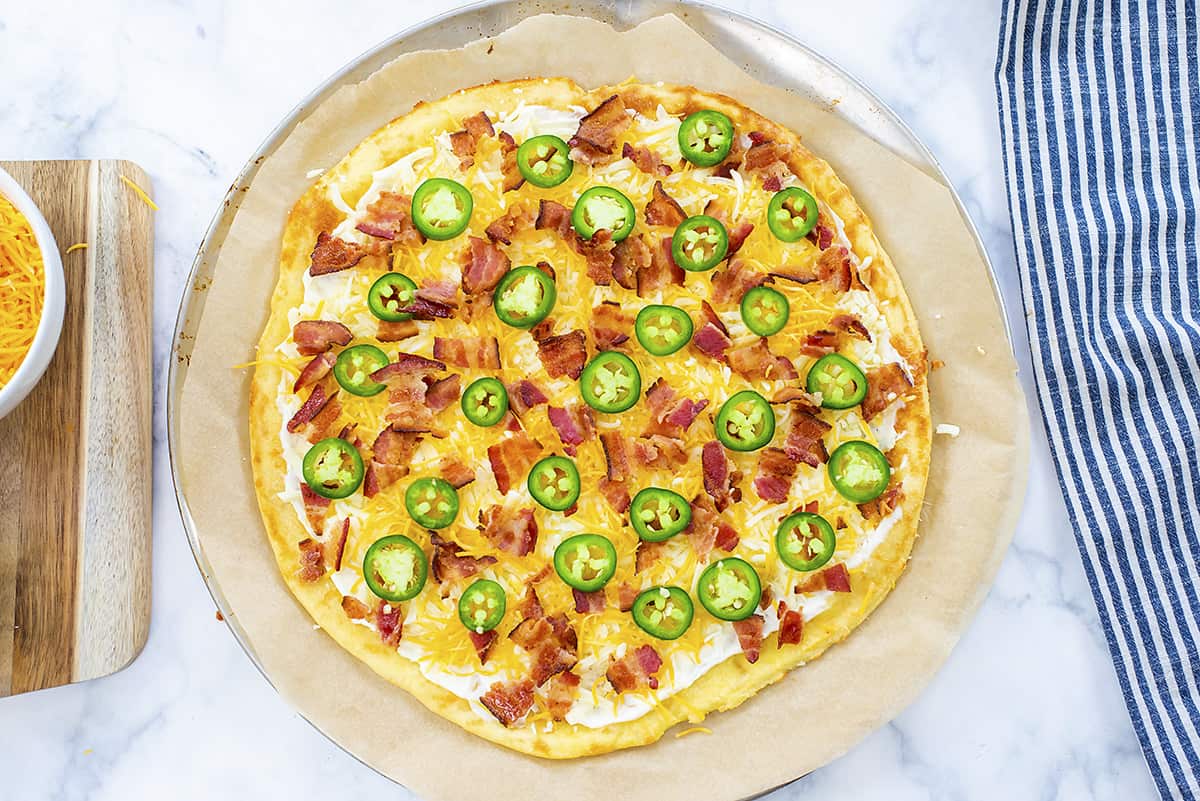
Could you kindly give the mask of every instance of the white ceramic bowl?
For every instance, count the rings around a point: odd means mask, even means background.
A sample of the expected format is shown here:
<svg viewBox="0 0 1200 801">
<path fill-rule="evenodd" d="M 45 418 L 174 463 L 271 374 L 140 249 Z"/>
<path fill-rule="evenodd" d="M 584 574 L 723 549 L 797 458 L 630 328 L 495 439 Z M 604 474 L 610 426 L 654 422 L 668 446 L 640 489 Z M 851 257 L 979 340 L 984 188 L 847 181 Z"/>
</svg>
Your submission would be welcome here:
<svg viewBox="0 0 1200 801">
<path fill-rule="evenodd" d="M 45 276 L 45 293 L 42 314 L 31 346 L 11 380 L 0 389 L 0 417 L 7 415 L 26 397 L 43 375 L 56 350 L 60 338 L 65 306 L 65 280 L 58 246 L 43 215 L 19 184 L 4 170 L 0 168 L 0 193 L 20 211 L 31 225 L 43 260 Z"/>
</svg>

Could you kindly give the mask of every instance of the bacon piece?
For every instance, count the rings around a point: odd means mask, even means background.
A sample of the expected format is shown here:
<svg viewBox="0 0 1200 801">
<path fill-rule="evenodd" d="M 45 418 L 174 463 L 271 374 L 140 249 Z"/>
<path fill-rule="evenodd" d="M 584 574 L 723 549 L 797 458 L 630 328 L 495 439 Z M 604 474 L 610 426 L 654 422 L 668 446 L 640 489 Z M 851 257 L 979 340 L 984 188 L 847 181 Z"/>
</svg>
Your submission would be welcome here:
<svg viewBox="0 0 1200 801">
<path fill-rule="evenodd" d="M 834 235 L 834 231 L 829 227 L 823 224 L 820 212 L 818 212 L 817 222 L 813 229 L 805 237 L 822 251 L 829 248 L 832 243 Z"/>
<path fill-rule="evenodd" d="M 506 386 L 509 397 L 510 410 L 514 412 L 519 416 L 523 415 L 530 409 L 548 402 L 548 397 L 532 382 L 526 379 L 522 379 Z"/>
<path fill-rule="evenodd" d="M 287 430 L 291 433 L 296 433 L 316 417 L 328 403 L 331 397 L 327 392 L 324 384 L 316 384 L 307 399 L 287 423 Z"/>
<path fill-rule="evenodd" d="M 553 378 L 568 376 L 573 380 L 578 380 L 586 361 L 586 336 L 582 330 L 576 329 L 565 334 L 547 337 L 537 342 L 538 355 L 548 375 Z"/>
<path fill-rule="evenodd" d="M 801 353 L 817 358 L 835 352 L 837 348 L 837 332 L 825 329 L 821 329 L 808 334 L 800 348 Z"/>
<path fill-rule="evenodd" d="M 468 246 L 458 255 L 462 273 L 462 290 L 468 295 L 476 295 L 493 290 L 508 271 L 511 263 L 507 255 L 496 245 L 483 238 L 472 236 L 468 238 Z"/>
<path fill-rule="evenodd" d="M 885 490 L 880 496 L 868 502 L 857 505 L 864 518 L 877 520 L 887 516 L 897 508 L 903 499 L 904 495 L 900 486 L 894 485 Z"/>
<path fill-rule="evenodd" d="M 498 632 L 494 629 L 481 633 L 468 629 L 467 633 L 477 653 L 481 665 L 486 664 L 489 653 L 498 637 Z"/>
<path fill-rule="evenodd" d="M 307 428 L 306 437 L 310 443 L 315 443 L 331 435 L 331 431 L 337 422 L 341 413 L 341 403 L 337 394 L 334 394 L 309 422 Z"/>
<path fill-rule="evenodd" d="M 301 355 L 312 356 L 330 350 L 334 345 L 345 346 L 353 339 L 353 335 L 346 325 L 336 321 L 316 320 L 305 320 L 299 322 L 293 327 L 292 336 Z"/>
<path fill-rule="evenodd" d="M 501 191 L 506 192 L 520 188 L 525 182 L 524 176 L 520 172 L 517 160 L 518 146 L 513 137 L 508 132 L 502 132 L 497 136 L 501 147 L 502 159 L 501 170 L 503 178 Z"/>
<path fill-rule="evenodd" d="M 539 441 L 531 439 L 523 433 L 516 434 L 489 447 L 487 451 L 490 464 L 500 492 L 505 495 L 513 486 L 522 482 L 529 470 L 540 455 L 542 447 Z"/>
<path fill-rule="evenodd" d="M 786 502 L 790 491 L 791 483 L 797 468 L 797 464 L 784 449 L 769 447 L 763 449 L 760 456 L 757 473 L 753 482 L 755 490 L 761 499 L 774 503 Z"/>
<path fill-rule="evenodd" d="M 444 306 L 453 307 L 457 306 L 458 283 L 449 279 L 424 281 L 415 294 L 417 298 Z"/>
<path fill-rule="evenodd" d="M 538 528 L 532 509 L 511 509 L 499 503 L 480 513 L 481 529 L 485 537 L 500 550 L 519 556 L 525 556 L 532 552 L 537 542 Z"/>
<path fill-rule="evenodd" d="M 521 231 L 529 230 L 533 227 L 535 217 L 528 206 L 518 203 L 509 208 L 504 214 L 493 221 L 485 229 L 485 234 L 491 242 L 512 245 L 512 236 Z"/>
<path fill-rule="evenodd" d="M 525 717 L 534 704 L 534 683 L 527 679 L 518 681 L 502 681 L 493 683 L 486 693 L 480 696 L 480 703 L 506 727 L 510 727 Z"/>
<path fill-rule="evenodd" d="M 869 420 L 873 418 L 885 409 L 897 398 L 903 396 L 913 385 L 899 363 L 889 363 L 880 367 L 867 371 L 868 389 L 861 406 L 863 418 Z"/>
<path fill-rule="evenodd" d="M 470 484 L 476 480 L 476 471 L 452 456 L 442 457 L 438 467 L 438 474 L 456 489 L 460 489 Z"/>
<path fill-rule="evenodd" d="M 702 467 L 704 488 L 713 500 L 718 511 L 724 511 L 730 504 L 741 500 L 741 491 L 735 484 L 741 477 L 739 472 L 732 470 L 724 448 L 719 441 L 706 442 L 702 449 Z"/>
<path fill-rule="evenodd" d="M 332 501 L 316 493 L 303 481 L 300 486 L 307 519 L 315 534 L 319 536 L 323 534 L 326 515 Z"/>
<path fill-rule="evenodd" d="M 763 187 L 769 191 L 779 191 L 782 187 L 782 177 L 792 174 L 786 160 L 791 153 L 790 145 L 774 142 L 758 136 L 759 141 L 755 141 L 746 152 L 741 165 L 742 171 L 750 175 L 759 175 L 763 180 Z M 752 133 L 752 140 L 756 138 Z"/>
<path fill-rule="evenodd" d="M 509 636 L 516 644 L 531 653 L 534 662 L 531 676 L 535 684 L 540 686 L 552 677 L 573 667 L 577 661 L 577 635 L 563 615 L 551 617 L 527 617 L 513 629 Z"/>
<path fill-rule="evenodd" d="M 552 318 L 546 318 L 529 329 L 530 335 L 535 342 L 539 342 L 554 335 L 554 322 Z"/>
<path fill-rule="evenodd" d="M 685 271 L 675 263 L 671 250 L 671 237 L 664 237 L 658 240 L 657 247 L 648 242 L 650 263 L 637 273 L 637 285 L 636 290 L 639 297 L 644 297 L 671 284 L 684 285 Z"/>
<path fill-rule="evenodd" d="M 833 592 L 851 592 L 851 587 L 849 573 L 844 563 L 838 563 L 828 567 L 821 571 L 825 584 L 826 589 Z"/>
<path fill-rule="evenodd" d="M 631 503 L 630 494 L 623 481 L 615 481 L 604 477 L 599 480 L 599 488 L 606 501 L 615 512 L 622 515 L 627 511 Z"/>
<path fill-rule="evenodd" d="M 581 403 L 571 402 L 564 408 L 549 406 L 547 412 L 550 423 L 555 428 L 567 454 L 571 456 L 576 456 L 576 447 L 594 436 L 595 432 L 595 420 L 590 408 Z"/>
<path fill-rule="evenodd" d="M 777 356 L 770 351 L 766 337 L 761 337 L 752 344 L 729 350 L 725 355 L 728 364 L 733 371 L 750 380 L 792 380 L 800 377 L 792 361 L 783 356 Z"/>
<path fill-rule="evenodd" d="M 388 398 L 388 409 L 385 417 L 398 432 L 432 433 L 441 437 L 442 432 L 434 432 L 435 422 L 432 409 L 425 403 L 428 387 L 424 377 L 418 374 L 409 373 L 390 376 L 387 382 L 391 388 Z M 372 374 L 372 379 L 379 381 L 378 377 L 386 367 Z"/>
<path fill-rule="evenodd" d="M 803 615 L 797 610 L 789 609 L 786 603 L 781 601 L 778 608 L 779 625 L 777 647 L 781 648 L 786 644 L 799 644 L 802 638 L 803 630 Z"/>
<path fill-rule="evenodd" d="M 456 306 L 431 299 L 419 289 L 412 301 L 407 305 L 400 307 L 400 311 L 410 314 L 416 319 L 421 320 L 448 319 L 455 316 Z"/>
<path fill-rule="evenodd" d="M 656 181 L 653 188 L 652 197 L 645 208 L 645 220 L 648 225 L 655 225 L 676 227 L 681 224 L 687 217 L 686 213 L 678 203 L 666 193 L 661 181 Z"/>
<path fill-rule="evenodd" d="M 420 329 L 416 322 L 412 320 L 393 322 L 379 320 L 376 338 L 382 342 L 392 342 L 407 339 L 417 335 Z"/>
<path fill-rule="evenodd" d="M 436 359 L 445 360 L 446 363 L 465 368 L 499 369 L 502 367 L 498 342 L 495 337 L 483 336 L 481 337 L 463 337 L 451 338 L 435 337 L 433 352 Z"/>
<path fill-rule="evenodd" d="M 726 351 L 732 344 L 731 340 L 727 334 L 722 332 L 716 324 L 710 321 L 705 323 L 697 331 L 693 338 L 692 343 L 699 351 L 712 358 L 720 361 L 724 360 Z"/>
<path fill-rule="evenodd" d="M 714 542 L 715 547 L 730 553 L 734 551 L 741 540 L 736 529 L 729 523 L 725 520 L 719 519 L 716 523 L 716 534 Z"/>
<path fill-rule="evenodd" d="M 792 414 L 791 425 L 783 449 L 788 457 L 795 461 L 804 463 L 815 468 L 828 460 L 828 453 L 823 441 L 823 435 L 832 427 L 812 413 L 803 410 L 795 409 Z"/>
<path fill-rule="evenodd" d="M 728 236 L 728 244 L 727 257 L 734 256 L 744 243 L 746 238 L 753 232 L 755 226 L 747 222 L 732 223 L 719 198 L 713 198 L 706 204 L 703 213 L 718 220 L 726 227 Z"/>
<path fill-rule="evenodd" d="M 727 267 L 713 274 L 712 279 L 712 301 L 717 304 L 724 305 L 732 303 L 740 303 L 743 296 L 751 289 L 761 285 L 768 280 L 768 276 L 752 267 L 745 261 L 735 259 L 730 261 Z"/>
<path fill-rule="evenodd" d="M 356 243 L 332 237 L 328 233 L 320 232 L 311 255 L 311 261 L 309 271 L 312 276 L 318 276 L 348 269 L 356 265 L 366 254 L 366 250 Z"/>
<path fill-rule="evenodd" d="M 622 147 L 622 157 L 631 160 L 640 171 L 652 175 L 665 176 L 672 173 L 672 168 L 663 162 L 662 157 L 650 147 L 636 147 L 627 142 Z"/>
<path fill-rule="evenodd" d="M 619 693 L 637 689 L 645 685 L 653 689 L 658 689 L 658 682 L 654 675 L 661 667 L 663 662 L 656 650 L 651 645 L 644 645 L 625 654 L 620 660 L 613 660 L 605 676 L 615 691 Z"/>
<path fill-rule="evenodd" d="M 651 542 L 639 540 L 635 550 L 635 573 L 640 573 L 650 568 L 664 553 L 667 547 L 667 542 Z"/>
<path fill-rule="evenodd" d="M 458 544 L 446 540 L 436 533 L 432 533 L 430 538 L 434 549 L 433 557 L 430 561 L 433 576 L 439 583 L 474 576 L 482 568 L 496 563 L 496 558 L 491 556 L 473 557 L 460 555 Z"/>
<path fill-rule="evenodd" d="M 685 530 L 694 551 L 699 559 L 706 560 L 709 554 L 716 545 L 718 533 L 718 512 L 711 499 L 703 495 L 697 495 L 690 503 L 692 514 L 691 520 Z"/>
<path fill-rule="evenodd" d="M 612 277 L 621 287 L 632 290 L 638 287 L 640 273 L 651 266 L 652 258 L 651 249 L 643 235 L 629 236 L 612 249 L 613 261 L 611 268 Z"/>
<path fill-rule="evenodd" d="M 357 230 L 376 238 L 395 242 L 403 245 L 416 247 L 425 244 L 425 238 L 415 226 L 411 217 L 411 196 L 386 191 L 380 193 L 379 197 L 366 208 L 364 216 L 356 226 Z"/>
<path fill-rule="evenodd" d="M 575 604 L 576 613 L 585 614 L 595 613 L 603 611 L 606 605 L 606 597 L 603 589 L 598 590 L 591 592 L 585 592 L 573 588 L 572 591 Z"/>
<path fill-rule="evenodd" d="M 341 569 L 346 544 L 348 537 L 350 522 L 350 518 L 344 518 L 341 529 L 336 540 L 332 541 L 328 544 L 332 552 L 331 557 L 333 568 L 335 572 Z"/>
<path fill-rule="evenodd" d="M 310 582 L 315 581 L 325 574 L 326 570 L 324 559 L 324 551 L 322 545 L 314 539 L 310 537 L 298 542 L 299 552 L 299 575 L 302 580 Z"/>
<path fill-rule="evenodd" d="M 337 358 L 332 354 L 325 352 L 317 355 L 304 366 L 293 385 L 293 392 L 297 392 L 305 387 L 314 385 L 330 373 Z"/>
<path fill-rule="evenodd" d="M 465 170 L 474 164 L 474 158 L 479 140 L 486 136 L 492 136 L 496 134 L 489 117 L 485 112 L 481 111 L 476 114 L 461 121 L 465 129 L 450 134 L 450 139 L 453 152 L 459 157 L 461 169 Z"/>
<path fill-rule="evenodd" d="M 352 596 L 343 596 L 341 603 L 343 610 L 347 617 L 353 620 L 365 619 L 371 610 L 366 604 Z"/>
<path fill-rule="evenodd" d="M 385 644 L 396 647 L 402 638 L 403 628 L 403 617 L 400 606 L 381 601 L 375 610 L 375 623 L 381 638 Z"/>
<path fill-rule="evenodd" d="M 815 412 L 819 410 L 820 406 L 819 398 L 795 386 L 784 386 L 775 392 L 770 400 L 771 404 L 789 404 L 806 411 Z"/>
<path fill-rule="evenodd" d="M 830 324 L 833 328 L 869 342 L 872 341 L 871 334 L 865 325 L 857 316 L 850 314 L 840 314 L 835 316 L 831 319 Z"/>
<path fill-rule="evenodd" d="M 599 436 L 607 464 L 607 478 L 611 481 L 619 482 L 629 477 L 631 473 L 628 444 L 626 437 L 618 432 L 603 432 Z"/>
<path fill-rule="evenodd" d="M 632 316 L 623 311 L 620 304 L 612 301 L 604 301 L 593 309 L 590 325 L 592 334 L 597 350 L 609 350 L 629 340 L 634 320 Z"/>
<path fill-rule="evenodd" d="M 412 455 L 423 438 L 420 433 L 400 431 L 389 426 L 381 431 L 374 441 L 371 459 L 367 466 L 367 474 L 364 481 L 364 495 L 369 498 L 374 496 L 408 474 Z"/>
<path fill-rule="evenodd" d="M 668 436 L 679 437 L 687 430 L 697 417 L 709 404 L 708 398 L 697 401 L 677 396 L 664 379 L 659 377 L 646 393 L 647 404 L 651 412 L 653 422 L 647 432 L 663 434 Z"/>
<path fill-rule="evenodd" d="M 604 229 L 594 232 L 590 239 L 576 238 L 574 242 L 575 249 L 585 258 L 588 277 L 596 284 L 600 286 L 607 286 L 611 284 L 615 260 L 614 249 L 611 232 Z"/>
<path fill-rule="evenodd" d="M 624 581 L 618 588 L 618 606 L 620 611 L 625 612 L 629 612 L 632 608 L 636 599 L 640 594 L 640 590 L 635 586 Z"/>
<path fill-rule="evenodd" d="M 760 655 L 763 636 L 764 617 L 756 614 L 744 619 L 732 623 L 733 627 L 738 637 L 739 644 L 748 663 L 756 663 Z"/>
<path fill-rule="evenodd" d="M 596 107 L 593 111 L 582 118 L 575 134 L 569 141 L 572 160 L 586 164 L 594 165 L 610 161 L 615 148 L 617 138 L 629 127 L 631 120 L 619 95 L 614 94 Z"/>
<path fill-rule="evenodd" d="M 634 440 L 634 454 L 636 459 L 646 466 L 672 470 L 682 467 L 689 459 L 682 439 L 659 434 L 651 434 Z"/>
<path fill-rule="evenodd" d="M 565 241 L 573 245 L 576 239 L 576 234 L 573 228 L 571 219 L 572 209 L 554 201 L 546 200 L 541 200 L 539 204 L 539 212 L 535 221 L 535 230 L 553 230 Z"/>
<path fill-rule="evenodd" d="M 560 721 L 565 719 L 577 696 L 580 683 L 580 676 L 572 672 L 568 671 L 557 674 L 551 678 L 547 686 L 546 708 L 553 719 Z"/>
<path fill-rule="evenodd" d="M 821 281 L 837 292 L 846 292 L 851 288 L 853 275 L 848 249 L 839 246 L 823 250 L 817 264 L 817 274 Z"/>
<path fill-rule="evenodd" d="M 461 394 L 461 377 L 456 373 L 442 379 L 432 382 L 428 387 L 425 398 L 426 405 L 435 413 L 440 412 L 457 402 Z"/>
<path fill-rule="evenodd" d="M 547 563 L 541 571 L 526 581 L 526 591 L 518 607 L 518 611 L 523 619 L 536 619 L 544 616 L 544 611 L 536 590 L 536 584 L 542 579 L 548 576 L 553 570 Z"/>
</svg>

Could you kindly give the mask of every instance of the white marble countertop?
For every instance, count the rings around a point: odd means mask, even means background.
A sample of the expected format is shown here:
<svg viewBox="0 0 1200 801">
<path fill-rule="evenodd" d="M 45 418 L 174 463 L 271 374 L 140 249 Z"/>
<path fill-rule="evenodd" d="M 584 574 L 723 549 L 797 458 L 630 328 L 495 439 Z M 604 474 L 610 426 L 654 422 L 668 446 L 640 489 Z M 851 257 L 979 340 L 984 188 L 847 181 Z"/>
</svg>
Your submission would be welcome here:
<svg viewBox="0 0 1200 801">
<path fill-rule="evenodd" d="M 0 799 L 272 799 L 412 797 L 322 738 L 275 694 L 215 616 L 181 527 L 166 459 L 163 385 L 177 305 L 195 250 L 224 193 L 250 153 L 296 102 L 348 60 L 394 32 L 460 4 L 448 0 L 345 2 L 322 0 L 191 2 L 41 0 L 0 6 L 0 158 L 125 158 L 137 161 L 152 175 L 158 203 L 154 316 L 155 406 L 153 623 L 147 650 L 128 670 L 104 680 L 0 700 Z M 1036 421 L 1030 490 L 1016 539 L 980 613 L 939 675 L 907 711 L 843 758 L 772 795 L 779 799 L 1122 799 L 1151 799 L 1155 794 L 1127 716 L 1061 500 L 1040 426 Z M 924 139 L 950 174 L 981 231 L 1004 289 L 1026 378 L 1028 359 L 1004 188 L 992 77 L 999 15 L 997 0 L 841 0 L 831 22 L 793 0 L 717 0 L 794 33 L 873 87 Z M 304 60 L 274 59 L 271 53 L 311 44 Z"/>
</svg>

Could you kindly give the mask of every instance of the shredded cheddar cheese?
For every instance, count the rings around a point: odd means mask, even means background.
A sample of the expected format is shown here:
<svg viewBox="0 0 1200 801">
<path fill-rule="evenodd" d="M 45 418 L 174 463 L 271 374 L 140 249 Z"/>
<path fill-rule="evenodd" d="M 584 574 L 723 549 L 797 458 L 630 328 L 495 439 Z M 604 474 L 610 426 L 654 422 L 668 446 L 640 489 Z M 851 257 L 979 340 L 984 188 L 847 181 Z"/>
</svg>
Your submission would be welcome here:
<svg viewBox="0 0 1200 801">
<path fill-rule="evenodd" d="M 675 735 L 676 739 L 684 737 L 693 734 L 699 733 L 708 734 L 712 734 L 712 731 L 706 727 L 696 726 L 680 731 Z"/>
<path fill-rule="evenodd" d="M 139 185 L 125 175 L 121 175 L 120 180 L 130 187 L 140 199 L 154 211 L 158 211 L 159 207 Z"/>
<path fill-rule="evenodd" d="M 45 270 L 40 250 L 29 222 L 7 199 L 0 197 L 0 387 L 7 385 L 21 364 L 33 341 L 42 314 L 45 291 Z"/>
</svg>

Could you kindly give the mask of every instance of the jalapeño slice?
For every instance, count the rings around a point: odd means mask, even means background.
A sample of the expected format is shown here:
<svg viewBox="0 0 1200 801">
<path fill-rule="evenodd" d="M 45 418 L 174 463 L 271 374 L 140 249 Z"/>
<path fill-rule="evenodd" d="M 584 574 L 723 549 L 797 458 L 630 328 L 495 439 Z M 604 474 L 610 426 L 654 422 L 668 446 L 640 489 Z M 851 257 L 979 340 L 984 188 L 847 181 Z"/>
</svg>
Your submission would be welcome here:
<svg viewBox="0 0 1200 801">
<path fill-rule="evenodd" d="M 795 242 L 806 236 L 817 224 L 818 210 L 815 198 L 806 191 L 798 187 L 787 187 L 774 194 L 768 205 L 767 220 L 769 229 L 780 240 L 786 242 Z"/>
<path fill-rule="evenodd" d="M 443 479 L 434 477 L 419 478 L 409 486 L 405 494 L 405 505 L 408 512 L 415 522 L 427 529 L 442 529 L 454 522 L 459 510 L 459 500 L 457 492 L 453 485 Z"/>
<path fill-rule="evenodd" d="M 473 197 L 466 187 L 455 181 L 443 178 L 434 178 L 424 181 L 415 191 L 412 198 L 412 219 L 418 230 L 428 239 L 439 241 L 451 239 L 462 233 L 469 224 L 473 209 Z"/>
<path fill-rule="evenodd" d="M 643 630 L 655 638 L 666 640 L 674 640 L 681 636 L 690 627 L 694 614 L 694 606 L 686 591 L 676 586 L 657 586 L 646 590 L 639 594 L 634 601 L 631 611 L 634 622 Z"/>
<path fill-rule="evenodd" d="M 307 485 L 320 496 L 331 499 L 347 498 L 358 488 L 364 477 L 364 466 L 358 449 L 350 443 L 335 437 L 319 440 L 306 452 L 302 464 L 302 475 Z"/>
<path fill-rule="evenodd" d="M 409 600 L 419 594 L 426 582 L 428 571 L 428 560 L 421 548 L 411 539 L 402 535 L 390 535 L 375 541 L 368 549 L 363 562 L 363 575 L 368 586 L 375 595 L 386 601 L 399 602 Z"/>
<path fill-rule="evenodd" d="M 862 402 L 868 392 L 868 382 L 864 373 L 856 364 L 840 354 L 833 353 L 823 356 L 814 363 L 807 374 L 806 388 L 809 393 L 820 393 L 822 399 L 821 404 L 824 408 L 835 409 L 847 409 Z"/>
<path fill-rule="evenodd" d="M 417 289 L 416 283 L 403 274 L 395 272 L 385 273 L 373 283 L 368 292 L 368 307 L 374 316 L 387 322 L 399 322 L 412 319 L 412 313 L 399 311 L 413 303 Z"/>
<path fill-rule="evenodd" d="M 740 306 L 742 320 L 751 331 L 760 336 L 771 336 L 784 328 L 790 316 L 790 308 L 787 298 L 778 290 L 764 286 L 752 287 L 743 297 Z"/>
<path fill-rule="evenodd" d="M 563 511 L 569 509 L 579 498 L 581 486 L 579 474 L 575 464 L 572 460 L 562 456 L 550 456 L 539 461 L 530 471 L 527 481 L 527 486 L 531 495 L 539 504 L 553 511 Z"/>
<path fill-rule="evenodd" d="M 598 411 L 608 413 L 623 412 L 636 404 L 641 390 L 641 376 L 635 364 L 628 356 L 616 351 L 602 351 L 585 366 L 580 378 L 580 391 L 585 402 Z"/>
<path fill-rule="evenodd" d="M 521 266 L 508 272 L 500 281 L 493 295 L 493 306 L 498 318 L 506 324 L 518 328 L 530 328 L 545 318 L 556 304 L 557 292 L 554 281 L 543 271 L 533 266 Z"/>
<path fill-rule="evenodd" d="M 772 439 L 775 429 L 775 420 L 773 408 L 763 396 L 753 390 L 746 390 L 737 393 L 728 399 L 718 413 L 715 423 L 715 434 L 726 447 L 736 451 L 752 451 L 763 447 Z"/>
<path fill-rule="evenodd" d="M 737 557 L 727 557 L 719 560 L 711 565 L 701 574 L 697 588 L 697 594 L 701 603 L 708 612 L 721 620 L 732 621 L 742 620 L 753 615 L 761 599 L 761 584 L 755 569 L 747 562 Z"/>
<path fill-rule="evenodd" d="M 691 507 L 687 500 L 673 491 L 654 487 L 649 487 L 637 492 L 630 505 L 629 514 L 631 524 L 642 540 L 655 542 L 667 540 L 687 528 L 691 521 Z"/>
<path fill-rule="evenodd" d="M 841 495 L 855 503 L 863 503 L 873 500 L 883 493 L 890 481 L 890 466 L 884 454 L 876 447 L 865 441 L 854 440 L 845 442 L 836 448 L 829 458 L 827 469 L 831 482 Z"/>
<path fill-rule="evenodd" d="M 692 113 L 682 121 L 678 134 L 678 142 L 682 155 L 690 162 L 700 167 L 714 166 L 724 160 L 732 148 L 734 133 L 733 124 L 729 117 L 718 111 L 707 109 Z"/>
<path fill-rule="evenodd" d="M 646 351 L 657 356 L 665 356 L 677 352 L 691 340 L 694 328 L 691 318 L 686 312 L 676 307 L 667 305 L 648 305 L 638 313 L 635 324 L 635 334 L 639 342 Z"/>
<path fill-rule="evenodd" d="M 613 243 L 621 242 L 632 232 L 636 218 L 636 211 L 632 202 L 620 191 L 608 186 L 595 186 L 582 193 L 574 207 L 571 218 L 574 229 L 585 240 L 590 240 L 598 230 L 610 230 Z"/>
<path fill-rule="evenodd" d="M 460 620 L 467 629 L 482 634 L 495 628 L 503 619 L 506 609 L 506 595 L 502 586 L 496 582 L 488 579 L 480 579 L 468 586 L 459 599 L 458 610 Z"/>
<path fill-rule="evenodd" d="M 569 178 L 573 170 L 573 163 L 569 155 L 569 145 L 557 136 L 551 135 L 541 135 L 530 138 L 521 144 L 517 152 L 517 163 L 519 171 L 526 181 L 540 188 L 549 188 L 559 185 Z"/>
<path fill-rule="evenodd" d="M 371 379 L 371 374 L 387 365 L 389 361 L 386 353 L 374 345 L 362 344 L 343 350 L 338 356 L 333 368 L 333 374 L 338 384 L 349 393 L 359 396 L 368 397 L 376 395 L 384 390 L 386 386 Z"/>
<path fill-rule="evenodd" d="M 777 531 L 775 542 L 779 556 L 788 567 L 798 571 L 812 571 L 824 565 L 832 556 L 836 547 L 836 536 L 832 525 L 823 517 L 814 513 L 800 512 L 789 516 L 782 521 Z"/>
<path fill-rule="evenodd" d="M 553 561 L 555 569 L 560 578 L 569 586 L 584 592 L 593 592 L 604 586 L 614 575 L 617 564 L 617 554 L 611 541 L 602 536 L 591 533 L 575 535 L 565 540 L 556 548 Z"/>
<path fill-rule="evenodd" d="M 708 215 L 697 215 L 688 218 L 676 228 L 672 238 L 672 258 L 678 266 L 687 271 L 698 272 L 710 270 L 725 258 L 729 246 L 727 230 L 720 221 Z"/>
<path fill-rule="evenodd" d="M 507 392 L 502 382 L 495 378 L 487 377 L 478 379 L 468 386 L 461 397 L 461 407 L 466 418 L 475 425 L 483 427 L 493 426 L 503 419 L 509 408 L 509 402 Z"/>
</svg>

